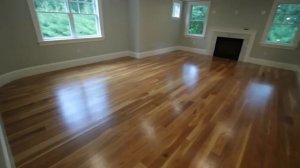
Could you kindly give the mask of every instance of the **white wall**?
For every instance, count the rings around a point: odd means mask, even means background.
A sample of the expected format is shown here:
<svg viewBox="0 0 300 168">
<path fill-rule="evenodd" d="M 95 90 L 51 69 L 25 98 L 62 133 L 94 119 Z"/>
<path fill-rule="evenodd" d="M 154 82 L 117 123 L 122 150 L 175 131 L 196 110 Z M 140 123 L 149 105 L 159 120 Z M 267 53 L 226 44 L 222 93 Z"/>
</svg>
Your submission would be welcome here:
<svg viewBox="0 0 300 168">
<path fill-rule="evenodd" d="M 178 42 L 180 35 L 180 25 L 181 21 L 172 19 L 171 15 L 172 11 L 172 0 L 129 0 L 130 6 L 130 33 L 131 37 L 130 46 L 130 50 L 137 52 L 141 52 L 145 51 L 154 50 L 176 46 Z"/>
</svg>

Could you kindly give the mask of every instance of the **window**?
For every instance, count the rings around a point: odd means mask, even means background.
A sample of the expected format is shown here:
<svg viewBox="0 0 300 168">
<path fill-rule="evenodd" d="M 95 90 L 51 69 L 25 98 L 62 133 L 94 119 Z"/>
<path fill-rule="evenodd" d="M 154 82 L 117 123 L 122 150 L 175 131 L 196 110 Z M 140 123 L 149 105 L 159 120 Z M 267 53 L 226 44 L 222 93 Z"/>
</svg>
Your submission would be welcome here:
<svg viewBox="0 0 300 168">
<path fill-rule="evenodd" d="M 205 36 L 206 29 L 208 16 L 209 12 L 209 2 L 193 2 L 189 3 L 186 21 L 186 35 L 190 36 L 194 36 L 203 37 Z"/>
<path fill-rule="evenodd" d="M 172 16 L 174 18 L 179 19 L 181 15 L 181 10 L 182 2 L 178 1 L 174 1 L 173 3 L 173 7 Z"/>
<path fill-rule="evenodd" d="M 298 1 L 298 3 L 291 1 L 285 1 L 281 2 L 279 1 L 275 1 L 272 11 L 269 18 L 269 21 L 266 28 L 263 38 L 263 43 L 272 46 L 293 48 L 297 46 L 297 43 L 299 39 L 299 35 L 300 15 L 300 1 Z"/>
<path fill-rule="evenodd" d="M 100 20 L 102 20 L 99 15 L 98 0 L 28 0 L 32 15 L 33 20 L 36 30 L 39 42 L 60 41 L 68 40 L 89 39 L 98 39 L 103 37 Z"/>
</svg>

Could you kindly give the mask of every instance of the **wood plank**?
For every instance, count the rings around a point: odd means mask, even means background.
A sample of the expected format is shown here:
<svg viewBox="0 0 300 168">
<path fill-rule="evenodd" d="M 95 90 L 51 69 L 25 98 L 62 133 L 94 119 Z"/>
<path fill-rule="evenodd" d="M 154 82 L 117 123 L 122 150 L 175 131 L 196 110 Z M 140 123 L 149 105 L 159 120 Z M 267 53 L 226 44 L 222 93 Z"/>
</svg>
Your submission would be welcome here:
<svg viewBox="0 0 300 168">
<path fill-rule="evenodd" d="M 177 51 L 169 53 L 137 60 L 127 57 L 38 75 L 18 80 L 0 88 L 0 105 L 1 113 L 16 164 L 18 168 L 68 167 L 139 168 L 154 168 L 158 167 L 171 168 L 228 167 L 295 168 L 300 167 L 300 92 L 296 72 L 232 61 L 218 58 L 213 58 L 183 51 Z"/>
</svg>

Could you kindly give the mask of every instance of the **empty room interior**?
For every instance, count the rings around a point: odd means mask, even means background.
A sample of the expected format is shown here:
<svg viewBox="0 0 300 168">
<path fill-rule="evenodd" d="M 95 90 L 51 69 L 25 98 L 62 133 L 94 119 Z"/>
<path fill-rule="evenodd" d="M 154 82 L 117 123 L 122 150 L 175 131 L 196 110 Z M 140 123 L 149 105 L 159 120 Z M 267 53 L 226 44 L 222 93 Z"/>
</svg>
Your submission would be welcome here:
<svg viewBox="0 0 300 168">
<path fill-rule="evenodd" d="M 0 14 L 0 168 L 207 168 L 300 168 L 300 0 L 1 0 Z"/>
</svg>

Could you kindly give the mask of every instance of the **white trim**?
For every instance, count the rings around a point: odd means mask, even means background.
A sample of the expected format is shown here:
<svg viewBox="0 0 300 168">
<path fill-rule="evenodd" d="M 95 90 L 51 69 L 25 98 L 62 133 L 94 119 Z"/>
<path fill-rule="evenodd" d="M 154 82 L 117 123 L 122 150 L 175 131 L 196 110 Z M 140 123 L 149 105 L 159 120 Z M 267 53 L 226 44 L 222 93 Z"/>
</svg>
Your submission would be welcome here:
<svg viewBox="0 0 300 168">
<path fill-rule="evenodd" d="M 130 52 L 131 54 L 129 55 L 135 58 L 139 59 L 151 56 L 153 56 L 161 54 L 167 53 L 178 50 L 178 49 L 175 45 L 174 47 L 170 47 L 161 49 L 148 51 L 142 52 Z"/>
<path fill-rule="evenodd" d="M 237 61 L 241 61 L 243 62 L 249 58 L 252 50 L 255 39 L 257 32 L 254 30 L 247 30 L 232 28 L 218 27 L 214 27 L 210 29 L 211 34 L 212 34 L 209 39 L 209 48 L 208 50 L 210 55 L 213 55 L 217 39 L 217 37 L 221 37 L 236 38 L 245 40 L 243 42 L 243 43 L 241 51 L 239 56 L 239 60 Z"/>
<path fill-rule="evenodd" d="M 275 0 L 272 7 L 271 11 L 269 15 L 267 23 L 264 30 L 260 44 L 263 46 L 267 47 L 271 47 L 285 49 L 296 49 L 298 44 L 300 40 L 300 23 L 298 26 L 298 31 L 294 40 L 292 44 L 291 45 L 287 44 L 277 44 L 269 43 L 267 42 L 267 38 L 269 31 L 271 28 L 272 23 L 276 13 L 276 10 L 279 4 L 284 3 L 282 4 L 296 3 L 300 3 L 300 0 Z"/>
<path fill-rule="evenodd" d="M 203 35 L 196 35 L 188 34 L 184 34 L 185 37 L 193 39 L 205 39 L 205 36 Z"/>
<path fill-rule="evenodd" d="M 207 50 L 203 49 L 189 47 L 183 46 L 178 46 L 177 48 L 178 50 L 190 52 L 199 54 L 211 56 Z"/>
<path fill-rule="evenodd" d="M 197 1 L 195 2 L 188 2 L 187 10 L 185 20 L 185 33 L 184 33 L 186 37 L 203 38 L 205 38 L 206 34 L 208 20 L 210 12 L 210 1 Z M 190 24 L 190 22 L 191 10 L 193 5 L 198 5 L 207 6 L 208 8 L 207 14 L 204 21 L 204 26 L 203 33 L 198 35 L 199 34 L 189 34 L 188 32 Z"/>
<path fill-rule="evenodd" d="M 88 42 L 102 41 L 106 38 L 102 37 L 87 37 L 85 38 L 79 38 L 69 39 L 71 38 L 65 39 L 60 39 L 60 40 L 58 39 L 54 41 L 53 40 L 49 41 L 43 41 L 38 43 L 42 46 L 47 45 L 65 44 L 75 43 Z"/>
<path fill-rule="evenodd" d="M 6 168 L 15 168 L 14 161 L 14 160 L 11 153 L 7 140 L 7 138 L 4 128 L 2 124 L 2 122 L 3 124 L 2 119 L 0 115 L 0 141 L 1 145 L 0 150 L 2 150 L 2 152 L 3 156 L 0 156 L 1 157 L 3 157 L 3 160 Z"/>
<path fill-rule="evenodd" d="M 294 50 L 298 47 L 297 46 L 293 46 L 281 44 L 273 44 L 264 42 L 260 42 L 260 45 L 265 47 L 269 47 L 281 49 L 287 49 Z"/>
<path fill-rule="evenodd" d="M 152 56 L 163 54 L 171 52 L 178 50 L 190 52 L 199 54 L 204 55 L 209 55 L 209 52 L 207 50 L 183 46 L 173 46 L 175 47 L 170 47 L 161 49 L 148 51 L 142 52 L 130 52 L 130 56 L 135 57 L 133 58 L 139 59 L 147 57 Z"/>
<path fill-rule="evenodd" d="M 97 20 L 97 35 L 89 36 L 77 36 L 75 32 L 75 29 L 73 17 L 72 13 L 69 11 L 71 10 L 68 3 L 69 0 L 65 0 L 66 5 L 68 12 L 64 14 L 68 14 L 70 25 L 71 36 L 70 37 L 66 37 L 49 39 L 45 39 L 43 38 L 38 18 L 37 14 L 34 7 L 34 0 L 27 0 L 27 3 L 29 8 L 36 34 L 38 43 L 40 43 L 40 45 L 46 45 L 65 44 L 72 43 L 85 42 L 96 41 L 100 41 L 105 39 L 103 21 L 102 0 L 95 0 L 95 14 L 90 14 L 96 16 Z"/>
<path fill-rule="evenodd" d="M 248 58 L 244 61 L 246 62 L 255 64 L 260 65 L 272 67 L 283 69 L 289 70 L 297 72 L 299 71 L 299 66 L 294 64 L 284 63 L 273 61 L 268 60 L 264 59 L 249 57 L 251 58 Z"/>
<path fill-rule="evenodd" d="M 0 77 L 0 86 L 4 86 L 3 85 L 15 80 L 29 76 L 30 76 L 47 72 L 64 69 L 78 66 L 83 65 L 85 65 L 102 61 L 107 60 L 114 59 L 122 57 L 130 56 L 130 52 L 128 51 L 121 51 L 123 52 L 119 52 L 90 57 L 72 60 L 55 63 L 48 64 L 31 67 L 13 71 L 2 75 Z"/>
</svg>

